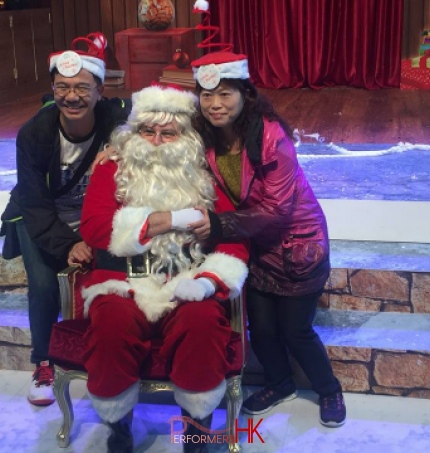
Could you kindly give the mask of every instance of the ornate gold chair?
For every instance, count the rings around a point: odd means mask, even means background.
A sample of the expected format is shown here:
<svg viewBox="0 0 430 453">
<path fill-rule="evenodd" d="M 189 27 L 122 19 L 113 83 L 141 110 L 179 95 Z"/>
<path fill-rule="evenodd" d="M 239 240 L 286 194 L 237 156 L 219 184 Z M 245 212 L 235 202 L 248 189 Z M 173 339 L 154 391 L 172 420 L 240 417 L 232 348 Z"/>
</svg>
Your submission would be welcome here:
<svg viewBox="0 0 430 453">
<path fill-rule="evenodd" d="M 87 374 L 82 362 L 82 356 L 84 349 L 84 334 L 90 322 L 83 317 L 83 301 L 80 293 L 80 289 L 92 271 L 74 267 L 70 267 L 59 274 L 61 304 L 63 320 L 54 325 L 51 337 L 49 355 L 55 365 L 54 393 L 63 416 L 62 425 L 57 435 L 57 441 L 60 447 L 67 447 L 70 442 L 70 437 L 74 419 L 73 407 L 69 392 L 69 384 L 76 379 L 87 380 Z M 232 366 L 233 372 L 226 376 L 227 388 L 225 396 L 226 408 L 226 426 L 229 442 L 229 453 L 236 453 L 241 451 L 240 445 L 234 442 L 235 420 L 239 414 L 243 399 L 241 387 L 241 381 L 245 358 L 245 342 L 244 313 L 242 297 L 237 297 L 228 303 L 232 334 L 228 350 L 228 359 Z M 150 357 L 145 368 L 142 373 L 140 391 L 150 393 L 161 391 L 171 391 L 173 387 L 167 376 L 163 367 L 159 364 L 158 355 L 162 340 L 154 339 L 152 344 Z"/>
</svg>

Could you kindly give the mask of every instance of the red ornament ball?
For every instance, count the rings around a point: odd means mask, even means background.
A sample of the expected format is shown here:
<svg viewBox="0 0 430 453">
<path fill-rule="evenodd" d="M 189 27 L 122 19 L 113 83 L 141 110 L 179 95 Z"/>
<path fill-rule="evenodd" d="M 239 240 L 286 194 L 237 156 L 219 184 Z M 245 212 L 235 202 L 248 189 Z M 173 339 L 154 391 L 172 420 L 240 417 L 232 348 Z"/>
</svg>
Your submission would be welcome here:
<svg viewBox="0 0 430 453">
<path fill-rule="evenodd" d="M 184 68 L 188 66 L 190 62 L 190 58 L 188 54 L 180 49 L 176 49 L 176 50 L 172 57 L 173 64 L 177 66 L 179 68 Z"/>
</svg>

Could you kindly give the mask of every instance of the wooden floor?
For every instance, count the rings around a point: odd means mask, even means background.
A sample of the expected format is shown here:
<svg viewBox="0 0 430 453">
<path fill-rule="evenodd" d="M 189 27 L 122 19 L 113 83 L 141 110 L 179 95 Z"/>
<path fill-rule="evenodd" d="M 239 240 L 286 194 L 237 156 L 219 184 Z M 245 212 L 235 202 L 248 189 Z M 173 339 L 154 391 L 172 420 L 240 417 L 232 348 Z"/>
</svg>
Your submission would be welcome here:
<svg viewBox="0 0 430 453">
<path fill-rule="evenodd" d="M 307 134 L 318 133 L 325 138 L 325 142 L 344 143 L 396 143 L 403 141 L 414 143 L 430 143 L 430 91 L 413 91 L 390 89 L 372 91 L 352 88 L 341 87 L 320 90 L 300 89 L 270 90 L 260 90 L 271 99 L 279 113 L 284 116 L 291 126 Z M 41 105 L 40 99 L 44 93 L 39 92 L 0 106 L 0 139 L 15 138 L 20 126 L 28 119 L 37 112 Z M 109 97 L 118 95 L 126 97 L 130 96 L 130 91 L 108 88 L 104 93 Z"/>
</svg>

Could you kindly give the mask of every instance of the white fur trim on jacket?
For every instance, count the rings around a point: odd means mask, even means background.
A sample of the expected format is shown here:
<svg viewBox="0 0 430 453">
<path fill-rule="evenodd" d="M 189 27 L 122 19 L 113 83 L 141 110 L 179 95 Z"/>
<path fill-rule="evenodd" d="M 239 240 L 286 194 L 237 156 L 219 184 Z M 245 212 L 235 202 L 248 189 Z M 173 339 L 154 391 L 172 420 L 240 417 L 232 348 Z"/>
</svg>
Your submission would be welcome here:
<svg viewBox="0 0 430 453">
<path fill-rule="evenodd" d="M 120 420 L 132 410 L 138 401 L 140 381 L 138 381 L 121 393 L 111 398 L 98 397 L 92 394 L 88 391 L 88 395 L 95 410 L 104 422 L 114 423 Z"/>
<path fill-rule="evenodd" d="M 217 275 L 222 282 L 230 289 L 229 297 L 232 298 L 239 296 L 248 273 L 248 269 L 245 263 L 238 258 L 222 253 L 214 253 L 207 256 L 207 257 L 203 264 L 198 269 L 198 273 L 209 272 Z"/>
<path fill-rule="evenodd" d="M 217 408 L 225 394 L 226 390 L 226 382 L 224 379 L 219 385 L 212 389 L 205 392 L 198 392 L 186 390 L 174 385 L 173 384 L 174 393 L 174 397 L 177 404 L 190 413 L 191 417 L 194 419 L 202 419 L 208 416 Z"/>
<path fill-rule="evenodd" d="M 129 283 L 125 281 L 115 280 L 108 280 L 102 283 L 93 285 L 82 289 L 82 295 L 84 299 L 84 316 L 88 318 L 88 311 L 91 304 L 94 299 L 99 295 L 116 294 L 125 298 L 130 298 L 131 296 L 129 292 L 131 288 Z"/>
<path fill-rule="evenodd" d="M 115 215 L 113 221 L 113 230 L 108 250 L 114 255 L 122 257 L 131 256 L 144 252 L 150 248 L 151 241 L 149 241 L 143 245 L 139 243 L 139 238 L 141 231 L 149 216 L 154 210 L 148 207 L 139 207 L 125 206 L 118 210 Z"/>
</svg>

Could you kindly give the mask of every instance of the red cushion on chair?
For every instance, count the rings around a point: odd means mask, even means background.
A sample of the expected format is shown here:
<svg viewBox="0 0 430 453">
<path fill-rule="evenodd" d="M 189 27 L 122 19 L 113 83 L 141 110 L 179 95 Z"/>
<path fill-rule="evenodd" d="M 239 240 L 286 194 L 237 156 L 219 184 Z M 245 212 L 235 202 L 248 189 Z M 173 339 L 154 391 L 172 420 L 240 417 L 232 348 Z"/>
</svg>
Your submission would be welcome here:
<svg viewBox="0 0 430 453">
<path fill-rule="evenodd" d="M 49 350 L 50 359 L 55 363 L 67 369 L 85 370 L 82 363 L 82 357 L 85 349 L 84 334 L 90 323 L 88 319 L 76 319 L 74 320 L 65 320 L 54 324 L 52 329 Z"/>
<path fill-rule="evenodd" d="M 52 330 L 49 351 L 50 359 L 56 364 L 68 370 L 85 370 L 82 359 L 85 348 L 84 334 L 90 323 L 88 319 L 77 319 L 73 320 L 66 320 L 55 323 Z M 144 362 L 141 372 L 141 379 L 167 380 L 166 361 L 159 356 L 162 340 L 155 337 L 152 341 L 151 353 L 148 361 Z M 236 332 L 232 332 L 231 340 L 227 349 L 228 360 L 231 365 L 231 371 L 228 376 L 230 376 L 240 373 L 242 368 L 242 347 L 240 335 Z"/>
</svg>

